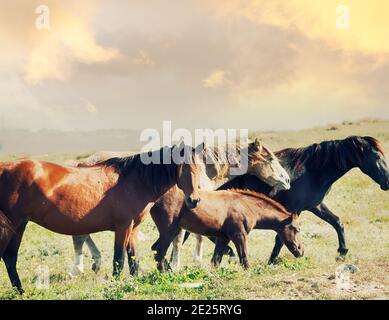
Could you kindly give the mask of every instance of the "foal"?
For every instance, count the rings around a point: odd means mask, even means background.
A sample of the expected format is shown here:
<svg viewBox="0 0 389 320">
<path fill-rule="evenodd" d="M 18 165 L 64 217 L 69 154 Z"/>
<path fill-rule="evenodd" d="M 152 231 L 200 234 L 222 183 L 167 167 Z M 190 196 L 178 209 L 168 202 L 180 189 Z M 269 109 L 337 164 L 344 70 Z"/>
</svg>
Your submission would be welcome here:
<svg viewBox="0 0 389 320">
<path fill-rule="evenodd" d="M 216 245 L 212 260 L 213 265 L 218 266 L 229 242 L 233 242 L 238 253 L 241 265 L 245 268 L 249 267 L 247 255 L 247 236 L 252 229 L 267 229 L 274 230 L 283 242 L 296 258 L 302 256 L 304 251 L 299 236 L 300 229 L 296 220 L 297 216 L 290 213 L 282 206 L 264 195 L 252 191 L 235 189 L 226 191 L 200 191 L 202 202 L 194 209 L 190 209 L 186 206 L 182 206 L 178 220 L 167 229 L 161 229 L 166 226 L 157 224 L 160 234 L 156 255 L 159 271 L 165 270 L 167 263 L 165 259 L 166 252 L 171 242 L 182 228 L 201 235 L 217 237 Z"/>
</svg>

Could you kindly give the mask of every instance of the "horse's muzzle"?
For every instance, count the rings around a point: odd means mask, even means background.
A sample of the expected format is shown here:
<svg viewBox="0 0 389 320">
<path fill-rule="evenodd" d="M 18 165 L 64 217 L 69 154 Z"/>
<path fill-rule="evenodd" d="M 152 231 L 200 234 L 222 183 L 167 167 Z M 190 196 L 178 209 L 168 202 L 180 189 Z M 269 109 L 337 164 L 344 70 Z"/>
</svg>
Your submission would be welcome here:
<svg viewBox="0 0 389 320">
<path fill-rule="evenodd" d="M 304 249 L 303 245 L 299 245 L 294 251 L 293 249 L 293 255 L 297 258 L 302 257 L 304 254 Z"/>
<path fill-rule="evenodd" d="M 383 184 L 380 186 L 383 191 L 388 191 L 389 189 L 389 180 L 385 183 L 387 184 Z"/>
<path fill-rule="evenodd" d="M 191 198 L 193 197 L 189 197 L 185 199 L 185 203 L 188 208 L 191 209 L 195 209 L 200 201 L 200 198 L 196 199 Z"/>
<path fill-rule="evenodd" d="M 289 190 L 291 187 L 290 180 L 289 176 L 281 175 L 279 183 L 277 185 L 277 189 L 280 190 Z"/>
</svg>

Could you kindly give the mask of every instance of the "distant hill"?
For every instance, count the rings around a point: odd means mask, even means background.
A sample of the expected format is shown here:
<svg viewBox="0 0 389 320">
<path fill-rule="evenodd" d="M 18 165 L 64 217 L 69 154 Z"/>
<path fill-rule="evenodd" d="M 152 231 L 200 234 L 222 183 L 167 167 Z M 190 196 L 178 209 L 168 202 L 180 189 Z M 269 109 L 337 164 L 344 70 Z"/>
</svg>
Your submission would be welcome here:
<svg viewBox="0 0 389 320">
<path fill-rule="evenodd" d="M 45 130 L 33 132 L 26 130 L 5 130 L 0 132 L 0 154 L 38 154 L 56 152 L 69 152 L 74 153 L 85 152 L 89 152 L 101 150 L 139 150 L 142 145 L 139 140 L 139 132 L 134 130 L 104 130 L 84 132 L 81 131 L 67 132 L 52 130 Z"/>
<path fill-rule="evenodd" d="M 86 156 L 97 151 L 139 151 L 145 142 L 139 142 L 140 131 L 132 130 L 114 130 L 84 131 L 65 132 L 53 130 L 45 130 L 34 132 L 26 130 L 5 130 L 0 132 L 0 160 L 16 158 L 20 156 L 26 155 L 30 156 L 35 155 L 40 158 L 48 156 L 53 157 L 46 154 L 62 154 L 65 160 L 74 156 Z M 278 150 L 285 147 L 298 147 L 325 140 L 344 138 L 351 135 L 370 135 L 379 139 L 384 144 L 385 148 L 389 148 L 389 121 L 373 120 L 364 120 L 355 122 L 344 122 L 340 124 L 334 124 L 326 126 L 300 130 L 274 131 L 263 131 L 258 128 L 258 131 L 250 131 L 250 138 L 258 137 L 268 146 L 274 150 Z"/>
</svg>

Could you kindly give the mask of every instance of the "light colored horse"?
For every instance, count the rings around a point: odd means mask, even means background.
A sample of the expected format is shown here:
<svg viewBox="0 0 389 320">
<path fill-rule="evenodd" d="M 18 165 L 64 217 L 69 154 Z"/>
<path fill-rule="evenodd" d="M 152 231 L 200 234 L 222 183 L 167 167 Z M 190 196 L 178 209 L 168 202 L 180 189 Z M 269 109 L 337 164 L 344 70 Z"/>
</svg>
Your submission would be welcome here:
<svg viewBox="0 0 389 320">
<path fill-rule="evenodd" d="M 276 186 L 281 189 L 288 189 L 290 186 L 290 180 L 288 175 L 279 163 L 277 158 L 272 152 L 256 139 L 254 142 L 245 145 L 233 144 L 229 144 L 222 146 L 212 146 L 204 148 L 204 161 L 206 165 L 206 173 L 211 183 L 205 188 L 203 184 L 201 189 L 215 190 L 225 183 L 236 177 L 236 171 L 231 169 L 237 169 L 241 164 L 241 160 L 246 154 L 247 160 L 247 172 L 252 174 L 272 186 Z M 73 239 L 75 254 L 75 260 L 70 275 L 75 276 L 84 271 L 82 248 L 84 243 L 86 243 L 92 254 L 93 263 L 92 268 L 96 273 L 100 269 L 101 261 L 101 254 L 97 247 L 89 235 L 82 236 L 74 236 Z M 89 166 L 109 158 L 117 154 L 113 152 L 101 152 L 94 154 L 80 162 L 77 166 Z M 173 243 L 172 264 L 173 268 L 177 269 L 180 264 L 180 251 L 184 233 L 182 230 Z M 196 250 L 194 256 L 195 262 L 202 258 L 202 236 L 198 235 Z M 175 193 L 175 188 L 173 188 L 157 202 L 163 202 L 164 197 L 172 197 Z M 169 216 L 169 212 L 162 212 L 162 215 Z M 152 206 L 149 206 L 144 210 L 148 212 Z"/>
</svg>

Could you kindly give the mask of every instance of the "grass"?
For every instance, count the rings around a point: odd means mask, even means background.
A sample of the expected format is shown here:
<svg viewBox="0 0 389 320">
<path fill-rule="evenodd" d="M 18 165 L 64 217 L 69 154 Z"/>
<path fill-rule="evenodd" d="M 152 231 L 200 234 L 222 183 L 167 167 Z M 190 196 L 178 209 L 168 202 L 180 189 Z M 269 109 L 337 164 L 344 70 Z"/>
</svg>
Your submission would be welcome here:
<svg viewBox="0 0 389 320">
<path fill-rule="evenodd" d="M 32 223 L 28 225 L 20 250 L 18 268 L 26 293 L 21 298 L 10 286 L 4 265 L 0 264 L 0 299 L 187 299 L 389 299 L 389 206 L 388 193 L 383 192 L 376 184 L 358 170 L 353 170 L 334 185 L 325 203 L 343 220 L 350 252 L 345 262 L 336 261 L 338 243 L 336 234 L 332 227 L 309 213 L 302 213 L 300 224 L 306 250 L 304 258 L 296 259 L 283 248 L 276 265 L 269 267 L 266 263 L 272 248 L 275 234 L 270 231 L 254 231 L 249 236 L 249 256 L 251 268 L 245 272 L 239 265 L 229 265 L 226 258 L 219 270 L 212 269 L 209 264 L 213 248 L 211 242 L 205 242 L 204 263 L 200 266 L 191 261 L 195 243 L 191 237 L 183 249 L 182 270 L 175 273 L 157 273 L 150 247 L 157 237 L 157 231 L 151 219 L 146 219 L 141 228 L 147 239 L 139 242 L 141 269 L 138 277 L 131 277 L 126 269 L 121 278 L 115 280 L 111 278 L 113 246 L 113 235 L 110 231 L 92 235 L 102 252 L 103 262 L 100 273 L 96 274 L 90 269 L 92 257 L 85 246 L 85 274 L 72 279 L 68 277 L 73 257 L 71 237 L 53 233 Z M 301 146 L 326 139 L 342 138 L 352 134 L 376 136 L 383 143 L 385 151 L 389 152 L 389 122 L 375 121 L 363 121 L 293 132 L 258 132 L 252 135 L 262 138 L 265 143 L 275 150 L 288 146 Z M 336 268 L 343 263 L 352 263 L 360 270 L 351 276 L 351 287 L 347 290 L 337 290 L 334 278 Z M 47 266 L 50 273 L 50 289 L 38 289 L 35 284 L 39 266 Z M 51 154 L 34 157 L 61 162 L 70 159 L 78 159 L 87 155 L 67 154 Z M 15 159 L 18 155 L 2 155 L 0 160 Z"/>
</svg>

